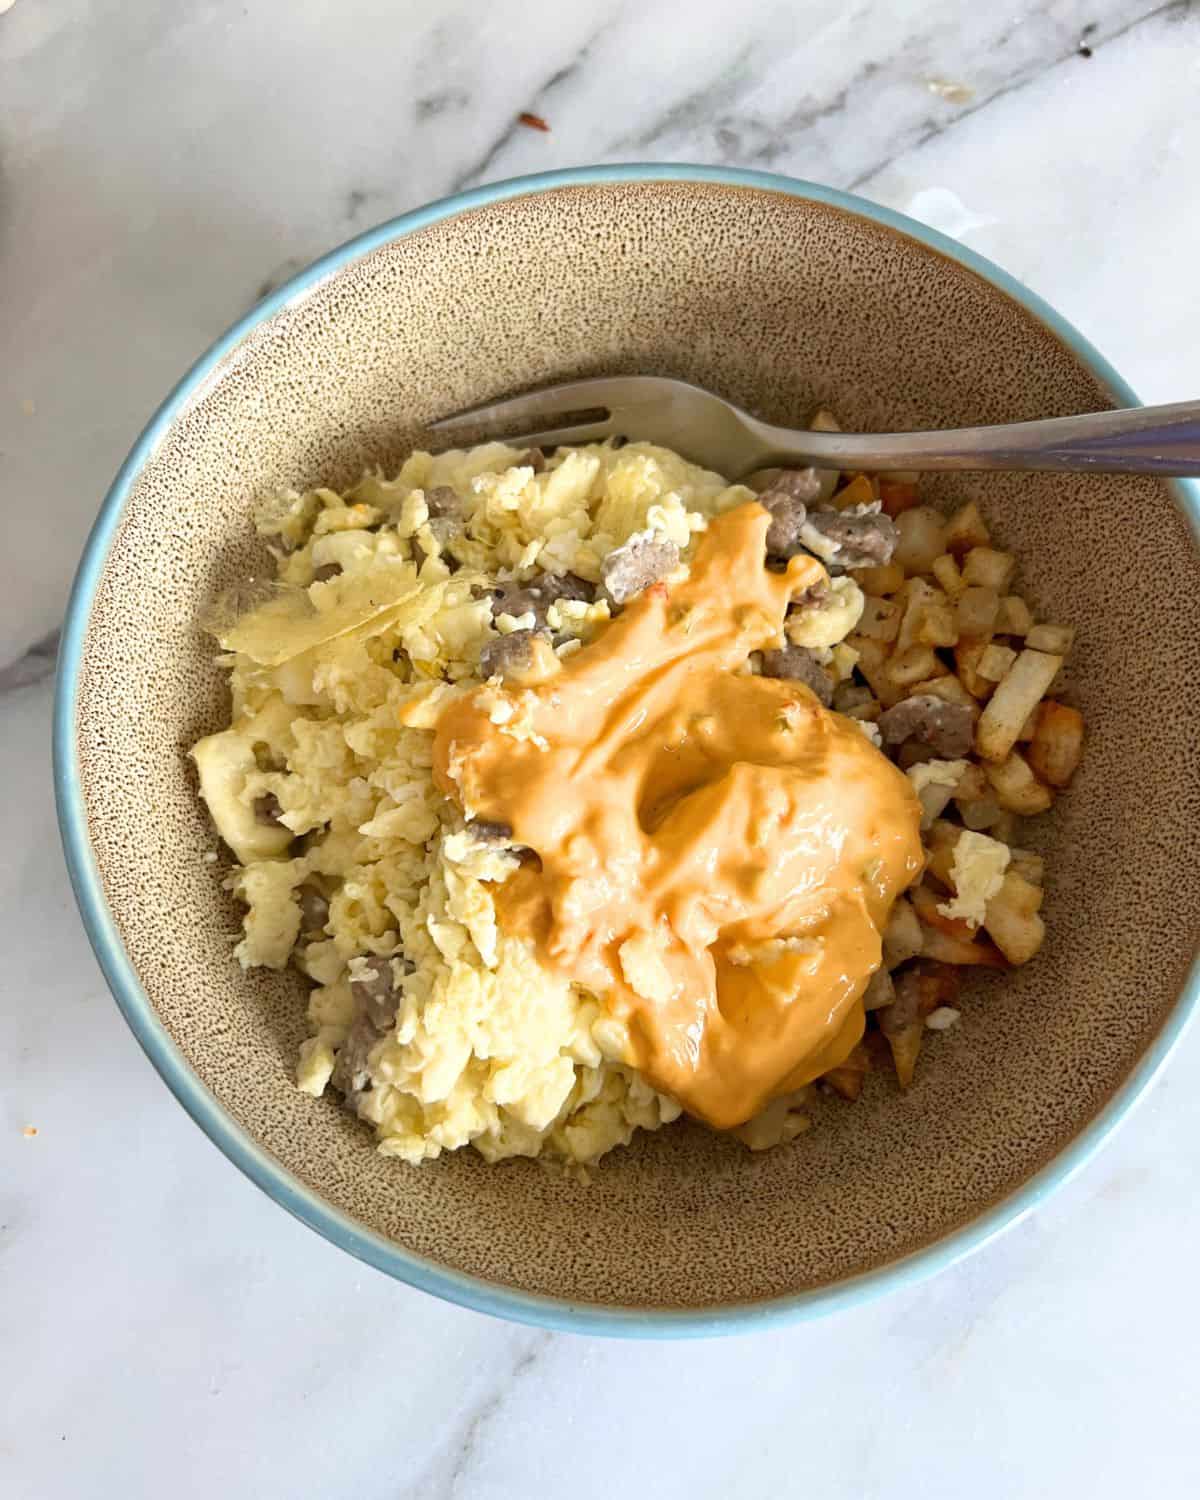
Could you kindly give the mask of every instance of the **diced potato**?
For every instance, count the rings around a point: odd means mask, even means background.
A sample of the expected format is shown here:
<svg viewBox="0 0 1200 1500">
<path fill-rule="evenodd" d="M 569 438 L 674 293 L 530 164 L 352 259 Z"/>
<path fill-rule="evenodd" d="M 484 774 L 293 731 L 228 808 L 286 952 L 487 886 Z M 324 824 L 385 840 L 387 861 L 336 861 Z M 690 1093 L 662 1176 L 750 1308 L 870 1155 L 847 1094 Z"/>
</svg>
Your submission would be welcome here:
<svg viewBox="0 0 1200 1500">
<path fill-rule="evenodd" d="M 997 683 L 1004 678 L 1016 661 L 1017 653 L 1010 648 L 998 645 L 992 642 L 987 647 L 980 659 L 977 669 L 979 675 Z"/>
<path fill-rule="evenodd" d="M 1044 700 L 1038 708 L 1033 736 L 1027 753 L 1030 766 L 1043 781 L 1060 788 L 1068 785 L 1079 765 L 1083 752 L 1084 720 L 1078 710 L 1051 700 Z"/>
<path fill-rule="evenodd" d="M 890 653 L 887 644 L 853 633 L 847 640 L 859 654 L 857 668 L 869 685 L 874 695 L 884 708 L 894 706 L 904 695 L 904 690 L 892 680 L 888 672 Z"/>
<path fill-rule="evenodd" d="M 892 681 L 900 687 L 905 687 L 922 680 L 937 672 L 939 663 L 932 649 L 928 645 L 914 644 L 906 649 L 895 653 L 889 662 L 888 671 Z"/>
<path fill-rule="evenodd" d="M 1031 885 L 1041 888 L 1044 884 L 1044 858 L 1033 850 L 1012 847 L 1009 871 L 1020 876 Z"/>
<path fill-rule="evenodd" d="M 991 641 L 962 636 L 954 649 L 956 672 L 961 685 L 975 699 L 980 700 L 988 698 L 996 685 L 978 672 L 978 664 Z"/>
<path fill-rule="evenodd" d="M 832 503 L 837 509 L 848 509 L 855 506 L 872 504 L 878 497 L 875 484 L 869 476 L 860 473 L 853 476 L 843 488 L 834 493 Z"/>
<path fill-rule="evenodd" d="M 945 552 L 945 520 L 939 512 L 928 506 L 919 506 L 903 512 L 896 520 L 898 539 L 892 561 L 900 564 L 909 576 L 928 573 L 935 559 Z"/>
<path fill-rule="evenodd" d="M 1018 742 L 1028 742 L 1032 740 L 1036 729 L 1040 703 L 1027 717 L 1018 736 Z"/>
<path fill-rule="evenodd" d="M 990 542 L 990 535 L 975 501 L 969 501 L 960 508 L 949 521 L 946 530 L 946 551 L 959 556 L 974 548 L 985 546 Z"/>
<path fill-rule="evenodd" d="M 1014 749 L 1004 761 L 989 765 L 984 769 L 997 800 L 1004 809 L 1025 816 L 1033 816 L 1045 811 L 1053 804 L 1053 794 L 1049 788 L 1039 781 L 1023 757 Z M 993 836 L 1000 837 L 993 826 Z"/>
<path fill-rule="evenodd" d="M 812 414 L 808 423 L 808 429 L 813 431 L 832 432 L 841 432 L 843 429 L 833 413 L 828 408 L 818 407 Z"/>
<path fill-rule="evenodd" d="M 1010 670 L 996 688 L 977 725 L 975 743 L 977 752 L 987 760 L 1002 761 L 1012 748 L 1028 715 L 1042 698 L 1062 663 L 1062 658 L 1026 648 L 1020 654 Z"/>
<path fill-rule="evenodd" d="M 915 482 L 902 481 L 894 476 L 885 477 L 879 479 L 879 491 L 884 513 L 893 518 L 918 505 L 918 488 Z"/>
<path fill-rule="evenodd" d="M 836 685 L 851 679 L 858 660 L 858 652 L 843 640 L 831 648 L 832 659 L 827 668 L 831 673 Z"/>
<path fill-rule="evenodd" d="M 924 942 L 919 920 L 912 906 L 906 898 L 900 898 L 894 905 L 887 925 L 882 936 L 883 959 L 887 969 L 892 970 L 920 954 Z"/>
<path fill-rule="evenodd" d="M 954 557 L 948 552 L 934 560 L 931 569 L 932 574 L 939 585 L 952 600 L 957 598 L 964 586 L 960 568 Z"/>
<path fill-rule="evenodd" d="M 959 811 L 965 827 L 973 831 L 984 831 L 993 830 L 1003 817 L 1010 816 L 1003 813 L 995 796 L 985 795 L 972 800 L 959 802 Z"/>
<path fill-rule="evenodd" d="M 872 976 L 863 995 L 863 1006 L 866 1011 L 875 1010 L 892 1003 L 895 997 L 894 985 L 887 967 L 881 966 Z"/>
<path fill-rule="evenodd" d="M 1005 875 L 1001 887 L 988 903 L 984 927 L 1010 964 L 1022 964 L 1030 960 L 1040 949 L 1045 935 L 1044 923 L 1038 914 L 1043 898 L 1042 891 L 1011 869 Z"/>
<path fill-rule="evenodd" d="M 966 636 L 989 641 L 995 630 L 1001 596 L 993 589 L 974 585 L 962 587 L 956 602 L 957 623 L 960 636 Z"/>
<path fill-rule="evenodd" d="M 1011 845 L 1016 835 L 1016 815 L 1008 809 L 1002 811 L 1001 815 L 988 830 L 989 834 L 1000 841 Z"/>
<path fill-rule="evenodd" d="M 1006 595 L 1001 599 L 1000 608 L 996 623 L 996 633 L 1024 637 L 1033 624 L 1032 615 L 1024 600 L 1016 595 Z"/>
<path fill-rule="evenodd" d="M 930 927 L 966 942 L 972 941 L 976 935 L 975 928 L 965 921 L 945 915 L 940 909 L 942 898 L 926 885 L 919 885 L 909 892 L 910 899 L 923 926 Z M 942 881 L 949 889 L 953 889 L 951 880 Z"/>
<path fill-rule="evenodd" d="M 948 603 L 930 603 L 922 607 L 915 631 L 917 642 L 936 647 L 951 647 L 957 643 L 959 635 L 955 612 Z"/>
<path fill-rule="evenodd" d="M 947 702 L 959 704 L 970 709 L 977 715 L 979 711 L 977 702 L 966 690 L 958 678 L 948 673 L 942 673 L 937 676 L 915 685 L 911 688 L 907 696 L 929 695 L 941 698 Z"/>
<path fill-rule="evenodd" d="M 855 577 L 865 594 L 879 596 L 887 596 L 895 593 L 904 585 L 905 577 L 903 568 L 894 562 L 879 566 L 855 570 Z"/>
<path fill-rule="evenodd" d="M 1016 566 L 1016 559 L 1012 554 L 985 547 L 975 547 L 966 554 L 963 563 L 963 580 L 968 585 L 977 585 L 993 589 L 1003 596 L 1011 582 Z"/>
<path fill-rule="evenodd" d="M 988 794 L 988 783 L 982 767 L 969 762 L 954 788 L 954 797 L 959 803 L 976 800 Z"/>
<path fill-rule="evenodd" d="M 901 605 L 890 599 L 868 595 L 864 599 L 864 609 L 856 627 L 856 633 L 877 640 L 888 642 L 894 641 L 900 628 L 902 613 Z"/>
<path fill-rule="evenodd" d="M 955 965 L 1006 968 L 1005 956 L 999 947 L 978 938 L 969 941 L 952 935 L 937 928 L 922 925 L 923 941 L 922 956 Z"/>
<path fill-rule="evenodd" d="M 1026 646 L 1031 648 L 1065 657 L 1070 651 L 1074 641 L 1075 631 L 1073 627 L 1039 623 L 1033 626 L 1026 634 Z"/>
<path fill-rule="evenodd" d="M 910 578 L 895 597 L 902 610 L 902 620 L 896 640 L 896 650 L 901 651 L 918 642 L 917 631 L 926 608 L 931 605 L 946 603 L 946 596 L 939 590 L 934 588 L 921 578 Z"/>
<path fill-rule="evenodd" d="M 852 1102 L 858 1099 L 861 1093 L 865 1075 L 870 1066 L 869 1056 L 864 1046 L 860 1043 L 839 1066 L 822 1075 L 822 1081 L 828 1084 L 842 1097 Z"/>
</svg>

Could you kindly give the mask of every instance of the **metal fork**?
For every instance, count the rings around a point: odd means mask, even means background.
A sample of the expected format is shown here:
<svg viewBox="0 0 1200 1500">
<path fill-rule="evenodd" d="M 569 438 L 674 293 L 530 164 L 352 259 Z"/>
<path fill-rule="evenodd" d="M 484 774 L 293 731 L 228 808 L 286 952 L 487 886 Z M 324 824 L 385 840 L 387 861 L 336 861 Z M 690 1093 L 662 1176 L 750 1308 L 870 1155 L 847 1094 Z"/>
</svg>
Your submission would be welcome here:
<svg viewBox="0 0 1200 1500">
<path fill-rule="evenodd" d="M 867 434 L 788 429 L 764 423 L 712 393 L 681 380 L 648 376 L 581 379 L 478 407 L 429 424 L 437 434 L 480 441 L 501 436 L 528 447 L 591 443 L 614 437 L 645 440 L 670 448 L 692 461 L 736 479 L 756 469 L 786 464 L 860 470 L 958 470 L 1085 471 L 1200 476 L 1200 402 L 1107 411 L 1006 425 L 911 433 Z"/>
</svg>

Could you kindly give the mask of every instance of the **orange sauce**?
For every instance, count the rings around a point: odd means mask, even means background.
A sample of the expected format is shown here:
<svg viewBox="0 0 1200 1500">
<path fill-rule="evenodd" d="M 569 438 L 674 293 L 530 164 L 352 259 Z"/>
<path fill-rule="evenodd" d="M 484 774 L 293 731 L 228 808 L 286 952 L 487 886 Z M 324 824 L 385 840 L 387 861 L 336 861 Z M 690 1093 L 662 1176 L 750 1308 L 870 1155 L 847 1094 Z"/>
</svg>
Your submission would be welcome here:
<svg viewBox="0 0 1200 1500">
<path fill-rule="evenodd" d="M 501 925 L 534 941 L 542 961 L 593 993 L 628 1026 L 635 1063 L 652 1083 L 712 1126 L 730 1128 L 844 1060 L 864 1032 L 862 992 L 881 959 L 881 933 L 895 899 L 921 872 L 919 808 L 908 780 L 849 720 L 823 709 L 806 686 L 745 673 L 749 653 L 778 643 L 790 598 L 826 575 L 814 558 L 795 557 L 781 575 L 763 566 L 768 513 L 750 502 L 714 521 L 701 539 L 687 580 L 646 590 L 544 684 L 520 690 L 484 688 L 444 709 L 435 739 L 435 778 L 472 816 L 505 823 L 541 860 L 524 866 L 496 892 Z"/>
</svg>

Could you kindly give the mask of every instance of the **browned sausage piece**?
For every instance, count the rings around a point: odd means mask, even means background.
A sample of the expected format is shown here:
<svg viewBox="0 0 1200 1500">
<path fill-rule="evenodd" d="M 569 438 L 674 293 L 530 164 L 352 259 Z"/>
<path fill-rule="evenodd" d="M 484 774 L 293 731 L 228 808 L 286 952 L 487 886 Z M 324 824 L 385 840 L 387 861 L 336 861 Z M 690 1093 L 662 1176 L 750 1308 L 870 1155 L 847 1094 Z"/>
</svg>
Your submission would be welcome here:
<svg viewBox="0 0 1200 1500">
<path fill-rule="evenodd" d="M 534 662 L 534 641 L 547 639 L 543 633 L 526 628 L 492 639 L 482 648 L 480 659 L 480 676 L 487 679 L 498 675 L 502 677 L 529 670 Z"/>
<path fill-rule="evenodd" d="M 329 902 L 323 894 L 314 884 L 306 883 L 299 887 L 297 894 L 301 917 L 301 931 L 306 935 L 323 935 L 329 916 Z"/>
<path fill-rule="evenodd" d="M 824 706 L 830 706 L 833 694 L 833 682 L 809 649 L 792 645 L 776 650 L 767 650 L 762 653 L 762 676 L 800 681 L 810 689 Z"/>
<path fill-rule="evenodd" d="M 800 534 L 806 519 L 808 505 L 820 496 L 820 480 L 813 468 L 781 471 L 758 499 L 772 517 L 766 540 L 767 556 L 787 559 L 805 550 Z"/>
<path fill-rule="evenodd" d="M 273 793 L 267 792 L 254 799 L 252 806 L 256 822 L 265 826 L 276 826 L 280 824 L 282 808 L 277 798 Z"/>
<path fill-rule="evenodd" d="M 366 960 L 358 976 L 351 979 L 350 989 L 358 1011 L 366 1015 L 378 1031 L 386 1030 L 393 1022 L 398 1001 L 398 988 L 395 977 L 392 958 L 372 954 Z"/>
<path fill-rule="evenodd" d="M 847 570 L 884 565 L 890 561 L 897 542 L 897 529 L 890 517 L 873 511 L 859 512 L 818 511 L 810 514 L 804 527 L 806 547 L 824 560 Z"/>
<path fill-rule="evenodd" d="M 547 611 L 552 603 L 564 598 L 591 603 L 596 595 L 594 586 L 574 573 L 559 574 L 545 574 L 527 584 L 523 585 L 514 580 L 499 585 L 492 593 L 493 615 L 508 614 L 517 619 L 532 611 L 537 626 L 545 626 Z"/>
<path fill-rule="evenodd" d="M 962 757 L 970 751 L 973 743 L 973 724 L 971 712 L 966 705 L 948 702 L 932 694 L 922 694 L 904 700 L 881 714 L 877 724 L 885 744 L 898 744 L 912 737 L 931 747 L 938 755 L 953 759 Z"/>
</svg>

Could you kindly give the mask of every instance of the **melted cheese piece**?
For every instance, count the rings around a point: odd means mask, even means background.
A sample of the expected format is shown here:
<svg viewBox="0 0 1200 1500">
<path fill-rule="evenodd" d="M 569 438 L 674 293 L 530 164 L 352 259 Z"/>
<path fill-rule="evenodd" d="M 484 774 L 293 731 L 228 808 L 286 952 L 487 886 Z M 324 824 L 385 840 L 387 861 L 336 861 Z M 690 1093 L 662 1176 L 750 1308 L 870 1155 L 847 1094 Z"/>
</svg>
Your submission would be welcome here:
<svg viewBox="0 0 1200 1500">
<path fill-rule="evenodd" d="M 844 1060 L 863 1033 L 862 992 L 881 959 L 880 935 L 896 897 L 920 873 L 919 805 L 908 780 L 848 720 L 825 710 L 801 683 L 750 676 L 744 669 L 751 651 L 779 642 L 788 601 L 825 574 L 814 558 L 795 557 L 782 575 L 763 566 L 768 513 L 751 502 L 712 522 L 685 582 L 648 589 L 543 685 L 498 695 L 513 702 L 514 714 L 496 713 L 497 689 L 487 688 L 449 704 L 438 719 L 434 777 L 472 816 L 507 823 L 541 863 L 522 867 L 496 894 L 504 928 L 533 938 L 542 961 L 595 994 L 628 1026 L 636 1064 L 654 1086 L 715 1127 L 730 1128 Z M 519 706 L 522 737 L 509 732 Z"/>
</svg>

